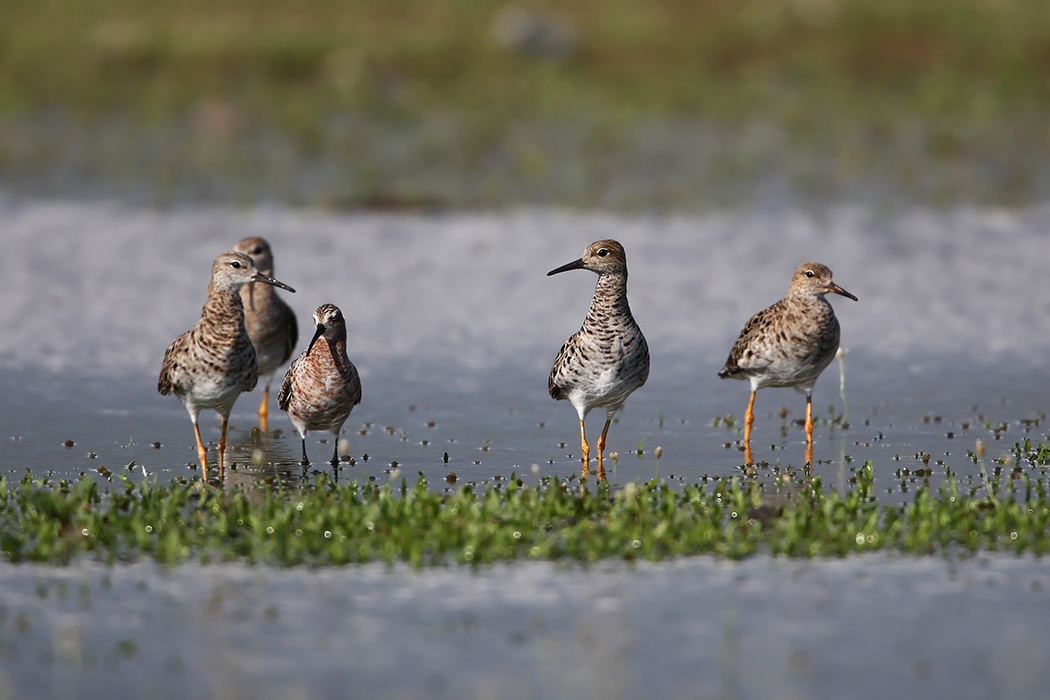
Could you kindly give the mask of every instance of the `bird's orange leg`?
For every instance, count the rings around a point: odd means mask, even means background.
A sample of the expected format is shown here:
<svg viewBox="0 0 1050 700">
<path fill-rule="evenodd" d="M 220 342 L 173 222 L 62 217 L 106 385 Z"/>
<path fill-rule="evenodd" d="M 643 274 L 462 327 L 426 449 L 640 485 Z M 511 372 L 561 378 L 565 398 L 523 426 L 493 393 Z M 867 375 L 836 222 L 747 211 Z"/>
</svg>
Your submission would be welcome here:
<svg viewBox="0 0 1050 700">
<path fill-rule="evenodd" d="M 750 443 L 750 436 L 751 430 L 754 420 L 753 408 L 756 394 L 756 392 L 752 390 L 748 406 L 745 416 L 744 434 L 745 462 L 748 464 L 752 463 L 752 457 Z"/>
<path fill-rule="evenodd" d="M 202 468 L 205 481 L 207 480 L 207 450 L 202 441 L 198 424 L 194 420 L 194 427 L 198 457 Z"/>
<path fill-rule="evenodd" d="M 598 479 L 605 479 L 605 471 L 603 465 L 603 455 L 606 444 L 606 438 L 611 422 L 611 418 L 606 420 L 606 422 L 597 444 L 598 454 Z"/>
<path fill-rule="evenodd" d="M 811 409 L 811 397 L 807 394 L 806 417 L 805 427 L 807 439 L 806 463 L 807 467 L 812 465 L 813 461 L 813 425 Z"/>
<path fill-rule="evenodd" d="M 269 383 L 264 388 L 262 402 L 258 413 L 260 421 L 260 430 L 264 433 L 268 431 L 268 409 Z"/>
<path fill-rule="evenodd" d="M 582 469 L 582 476 L 585 477 L 589 475 L 589 462 L 590 448 L 586 439 L 584 422 L 581 418 L 580 422 L 581 444 L 581 450 L 583 466 Z"/>
<path fill-rule="evenodd" d="M 220 482 L 223 478 L 224 466 L 224 457 L 227 441 L 228 417 L 223 415 L 222 420 L 221 435 L 219 445 L 219 474 Z"/>
</svg>

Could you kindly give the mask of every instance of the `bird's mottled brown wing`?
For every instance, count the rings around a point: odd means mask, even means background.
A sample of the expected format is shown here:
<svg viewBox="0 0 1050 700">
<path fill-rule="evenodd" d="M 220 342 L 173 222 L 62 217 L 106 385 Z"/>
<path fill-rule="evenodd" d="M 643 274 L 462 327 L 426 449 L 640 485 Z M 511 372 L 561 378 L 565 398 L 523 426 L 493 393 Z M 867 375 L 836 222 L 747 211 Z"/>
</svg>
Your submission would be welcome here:
<svg viewBox="0 0 1050 700">
<path fill-rule="evenodd" d="M 184 353 L 189 337 L 189 331 L 175 339 L 167 349 L 163 360 L 158 382 L 158 390 L 161 395 L 170 395 L 176 387 L 176 375 L 179 370 L 179 358 Z"/>
<path fill-rule="evenodd" d="M 548 388 L 550 396 L 556 400 L 568 399 L 561 384 L 561 381 L 564 370 L 571 357 L 575 356 L 575 341 L 579 333 L 576 333 L 565 342 L 559 352 L 552 367 L 548 382 Z"/>
<path fill-rule="evenodd" d="M 298 361 L 298 357 L 289 367 L 284 376 L 283 381 L 277 399 L 278 405 L 281 410 L 287 411 L 293 387 L 294 374 Z"/>
<path fill-rule="evenodd" d="M 762 357 L 753 346 L 762 337 L 767 334 L 767 330 L 781 312 L 782 300 L 755 314 L 745 325 L 731 351 L 724 366 L 718 373 L 721 378 L 731 377 L 747 370 L 756 369 L 769 364 L 769 360 Z"/>
</svg>

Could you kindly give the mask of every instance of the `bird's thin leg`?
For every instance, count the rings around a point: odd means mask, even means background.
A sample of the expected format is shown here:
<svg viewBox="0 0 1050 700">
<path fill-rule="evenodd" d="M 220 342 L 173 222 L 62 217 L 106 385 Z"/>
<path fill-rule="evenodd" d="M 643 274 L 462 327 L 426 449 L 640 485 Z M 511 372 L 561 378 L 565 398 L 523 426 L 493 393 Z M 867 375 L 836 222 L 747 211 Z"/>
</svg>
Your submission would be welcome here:
<svg viewBox="0 0 1050 700">
<path fill-rule="evenodd" d="M 338 448 L 339 444 L 338 435 L 336 435 L 335 442 L 335 446 L 331 463 L 334 466 L 339 463 L 339 459 Z"/>
<path fill-rule="evenodd" d="M 220 482 L 223 478 L 224 468 L 224 456 L 227 443 L 228 416 L 222 416 L 222 420 L 221 433 L 219 445 L 219 464 L 220 474 L 219 472 Z"/>
<path fill-rule="evenodd" d="M 207 481 L 207 450 L 203 443 L 201 438 L 199 426 L 195 419 L 193 423 L 195 433 L 198 456 L 203 472 L 205 481 Z"/>
<path fill-rule="evenodd" d="M 752 390 L 745 417 L 744 435 L 745 461 L 748 464 L 752 463 L 752 457 L 750 443 L 750 436 L 751 430 L 754 420 L 753 408 L 756 394 L 756 392 Z"/>
<path fill-rule="evenodd" d="M 608 418 L 605 424 L 597 444 L 598 454 L 598 479 L 605 479 L 605 471 L 603 465 L 603 455 L 606 444 L 606 438 L 611 422 L 612 418 Z"/>
<path fill-rule="evenodd" d="M 807 395 L 805 428 L 807 437 L 807 441 L 806 462 L 807 466 L 811 466 L 813 461 L 813 430 L 811 396 Z"/>
<path fill-rule="evenodd" d="M 581 444 L 582 463 L 583 461 L 582 476 L 585 477 L 589 474 L 589 462 L 590 448 L 586 438 L 584 421 L 581 417 L 580 422 Z"/>
<path fill-rule="evenodd" d="M 258 412 L 260 423 L 260 428 L 263 433 L 268 432 L 268 408 L 269 386 L 268 382 L 264 387 L 262 402 Z"/>
<path fill-rule="evenodd" d="M 305 437 L 301 437 L 302 445 L 302 458 L 300 463 L 304 468 L 310 464 L 307 454 L 305 444 Z"/>
</svg>

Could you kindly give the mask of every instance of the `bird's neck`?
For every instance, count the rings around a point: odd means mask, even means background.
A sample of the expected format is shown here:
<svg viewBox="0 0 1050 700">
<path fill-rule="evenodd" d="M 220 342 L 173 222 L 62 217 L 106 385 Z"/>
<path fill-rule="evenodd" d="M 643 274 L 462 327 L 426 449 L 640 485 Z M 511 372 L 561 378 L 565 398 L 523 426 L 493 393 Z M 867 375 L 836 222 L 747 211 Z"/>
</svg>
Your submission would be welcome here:
<svg viewBox="0 0 1050 700">
<path fill-rule="evenodd" d="M 627 297 L 627 273 L 607 273 L 600 275 L 595 290 L 588 316 L 588 320 L 606 319 L 610 316 L 618 316 L 625 315 L 630 318 L 630 310 Z"/>
<path fill-rule="evenodd" d="M 244 331 L 245 325 L 243 305 L 239 290 L 228 287 L 218 287 L 211 283 L 208 289 L 208 296 L 202 312 L 201 323 L 212 327 Z"/>
<path fill-rule="evenodd" d="M 806 309 L 812 310 L 816 313 L 820 314 L 833 312 L 830 302 L 828 302 L 824 295 L 820 295 L 808 293 L 801 293 L 797 294 L 790 294 L 789 297 L 796 306 Z"/>
<path fill-rule="evenodd" d="M 338 368 L 344 368 L 349 362 L 346 351 L 346 342 L 347 338 L 345 329 L 337 329 L 329 336 L 327 334 L 320 339 L 323 341 L 322 350 Z"/>
<path fill-rule="evenodd" d="M 330 335 L 326 334 L 326 339 L 332 347 L 341 349 L 345 351 L 347 336 L 345 328 L 341 328 L 337 326 L 331 333 Z"/>
</svg>

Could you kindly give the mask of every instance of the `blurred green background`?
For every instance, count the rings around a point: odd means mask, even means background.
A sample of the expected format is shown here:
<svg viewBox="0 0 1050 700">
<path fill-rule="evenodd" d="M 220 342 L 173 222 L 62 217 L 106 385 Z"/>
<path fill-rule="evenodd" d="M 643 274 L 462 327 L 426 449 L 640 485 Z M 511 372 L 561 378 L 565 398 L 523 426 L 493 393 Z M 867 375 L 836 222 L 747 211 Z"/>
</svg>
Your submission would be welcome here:
<svg viewBox="0 0 1050 700">
<path fill-rule="evenodd" d="M 261 0 L 0 0 L 0 187 L 19 196 L 108 196 L 141 203 L 272 201 L 343 208 L 427 208 L 538 205 L 638 209 L 819 202 L 1027 204 L 1050 195 L 1046 158 L 1050 153 L 1050 3 L 1027 0 L 570 0 L 512 3 L 477 0 L 387 0 L 270 2 Z"/>
</svg>

